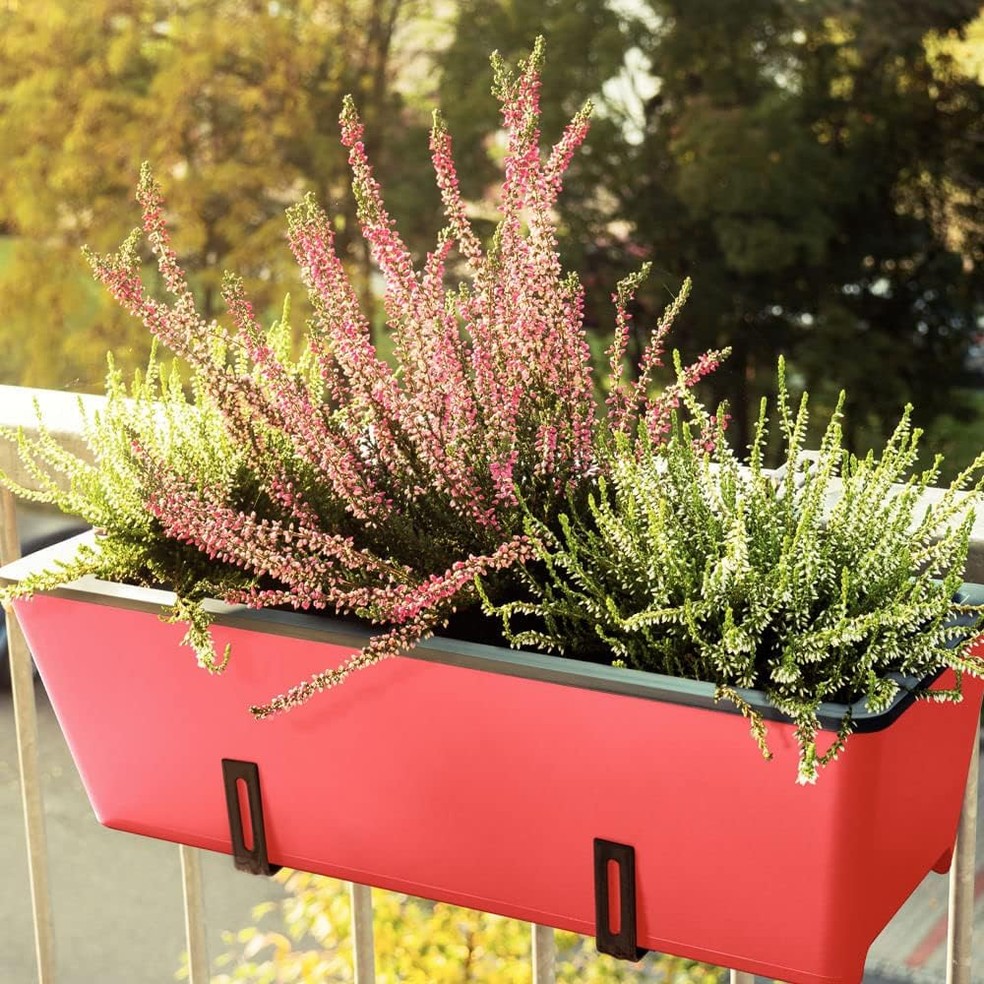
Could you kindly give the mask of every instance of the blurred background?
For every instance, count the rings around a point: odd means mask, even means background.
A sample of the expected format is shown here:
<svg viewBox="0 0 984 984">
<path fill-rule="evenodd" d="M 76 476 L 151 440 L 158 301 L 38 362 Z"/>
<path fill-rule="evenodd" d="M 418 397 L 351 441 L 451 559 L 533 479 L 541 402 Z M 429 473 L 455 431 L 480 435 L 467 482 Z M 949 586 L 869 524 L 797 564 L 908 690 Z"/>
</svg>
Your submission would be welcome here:
<svg viewBox="0 0 984 984">
<path fill-rule="evenodd" d="M 0 0 L 0 383 L 99 391 L 108 348 L 125 367 L 145 362 L 148 336 L 92 284 L 79 247 L 113 250 L 140 217 L 133 196 L 141 160 L 151 161 L 167 195 L 177 247 L 208 314 L 215 314 L 222 269 L 244 274 L 259 309 L 278 313 L 286 291 L 303 311 L 303 298 L 285 242 L 284 207 L 312 189 L 332 212 L 343 249 L 369 309 L 375 306 L 372 275 L 358 231 L 336 122 L 344 93 L 353 93 L 367 123 L 367 143 L 392 212 L 415 251 L 422 257 L 442 224 L 427 148 L 431 108 L 439 104 L 449 120 L 464 189 L 480 227 L 493 214 L 500 144 L 487 60 L 494 48 L 513 63 L 545 34 L 544 139 L 551 140 L 587 97 L 596 105 L 592 135 L 575 160 L 561 207 L 563 258 L 588 290 L 587 317 L 601 349 L 612 324 L 610 295 L 618 278 L 650 259 L 654 272 L 637 305 L 636 329 L 642 336 L 687 274 L 696 287 L 673 338 L 686 355 L 724 344 L 734 349 L 710 396 L 731 401 L 733 441 L 746 445 L 749 413 L 774 385 L 776 357 L 782 352 L 821 409 L 848 389 L 848 441 L 860 451 L 890 430 L 905 402 L 913 401 L 928 453 L 946 453 L 949 475 L 984 445 L 984 292 L 982 286 L 984 91 L 984 16 L 974 0 L 152 0 Z"/>
</svg>

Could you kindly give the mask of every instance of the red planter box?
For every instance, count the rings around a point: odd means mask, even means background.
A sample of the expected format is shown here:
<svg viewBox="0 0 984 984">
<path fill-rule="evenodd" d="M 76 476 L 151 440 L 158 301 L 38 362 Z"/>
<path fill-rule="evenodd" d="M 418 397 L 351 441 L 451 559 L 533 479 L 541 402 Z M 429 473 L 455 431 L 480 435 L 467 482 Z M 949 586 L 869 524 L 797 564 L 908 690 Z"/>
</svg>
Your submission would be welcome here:
<svg viewBox="0 0 984 984">
<path fill-rule="evenodd" d="M 169 594 L 91 580 L 14 605 L 98 818 L 110 827 L 228 853 L 231 848 L 221 760 L 235 759 L 258 763 L 270 862 L 595 935 L 594 840 L 602 838 L 635 848 L 638 945 L 795 982 L 859 982 L 868 946 L 930 869 L 945 870 L 952 850 L 982 694 L 980 681 L 964 680 L 966 699 L 958 705 L 918 702 L 862 724 L 845 751 L 812 788 L 795 785 L 796 752 L 789 724 L 769 724 L 773 762 L 763 761 L 741 716 L 713 703 L 709 685 L 443 639 L 363 672 L 291 713 L 257 723 L 246 708 L 341 660 L 365 637 L 327 618 L 223 608 L 214 630 L 218 646 L 233 645 L 226 673 L 210 677 L 178 643 L 184 630 L 157 617 Z M 30 558 L 1 572 L 14 581 L 39 564 Z"/>
</svg>

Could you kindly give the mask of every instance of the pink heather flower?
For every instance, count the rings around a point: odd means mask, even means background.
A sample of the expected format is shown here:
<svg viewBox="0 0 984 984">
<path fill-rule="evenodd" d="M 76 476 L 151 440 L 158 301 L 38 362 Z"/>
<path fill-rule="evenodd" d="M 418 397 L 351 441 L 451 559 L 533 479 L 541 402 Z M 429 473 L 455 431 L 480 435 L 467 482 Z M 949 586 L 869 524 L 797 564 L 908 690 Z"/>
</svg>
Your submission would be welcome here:
<svg viewBox="0 0 984 984">
<path fill-rule="evenodd" d="M 342 683 L 349 674 L 406 651 L 433 633 L 435 626 L 446 624 L 447 619 L 438 615 L 440 608 L 460 595 L 462 589 L 473 584 L 477 575 L 533 559 L 535 552 L 526 536 L 517 536 L 503 544 L 489 557 L 470 557 L 455 564 L 443 575 L 430 578 L 423 585 L 394 592 L 389 614 L 396 625 L 386 633 L 375 636 L 363 650 L 344 661 L 338 668 L 324 671 L 262 705 L 253 706 L 249 710 L 258 720 L 299 706 L 318 693 Z"/>
<path fill-rule="evenodd" d="M 265 704 L 251 706 L 250 712 L 256 719 L 263 719 L 277 713 L 286 712 L 303 704 L 319 693 L 341 684 L 352 672 L 372 666 L 384 659 L 406 652 L 433 634 L 434 621 L 422 617 L 412 622 L 397 626 L 387 632 L 375 636 L 365 648 L 345 661 L 338 668 L 326 670 L 299 684 Z"/>
<path fill-rule="evenodd" d="M 159 186 L 154 179 L 148 163 L 144 163 L 141 168 L 137 199 L 142 208 L 144 230 L 153 251 L 157 257 L 160 272 L 168 289 L 190 308 L 194 308 L 194 298 L 186 282 L 185 276 L 177 262 L 176 254 L 171 246 L 169 234 L 164 219 L 164 202 Z"/>
<path fill-rule="evenodd" d="M 457 240 L 459 250 L 468 261 L 474 272 L 480 266 L 483 253 L 481 243 L 467 218 L 464 204 L 460 196 L 458 179 L 452 153 L 452 139 L 439 112 L 435 110 L 430 139 L 432 161 L 445 212 L 450 228 Z"/>
<path fill-rule="evenodd" d="M 563 177 L 575 153 L 587 136 L 590 128 L 590 118 L 592 111 L 592 104 L 588 101 L 566 127 L 561 139 L 553 149 L 544 170 L 545 185 L 549 193 L 544 202 L 545 207 L 553 206 L 562 189 Z"/>
<path fill-rule="evenodd" d="M 688 283 L 659 320 L 631 385 L 623 377 L 631 318 L 628 307 L 647 269 L 620 284 L 615 302 L 615 335 L 609 353 L 610 390 L 603 408 L 597 402 L 581 282 L 561 269 L 554 209 L 569 163 L 588 133 L 590 105 L 580 111 L 546 155 L 539 146 L 541 40 L 515 74 L 494 58 L 495 84 L 507 140 L 499 223 L 491 243 L 483 245 L 467 218 L 446 126 L 436 113 L 429 146 L 447 223 L 419 271 L 396 229 L 367 155 L 362 122 L 351 99 L 346 99 L 340 117 L 341 139 L 348 152 L 361 231 L 385 282 L 383 302 L 394 349 L 392 365 L 379 356 L 355 290 L 336 251 L 332 223 L 310 195 L 288 210 L 289 244 L 308 289 L 313 311 L 303 369 L 278 355 L 237 277 L 227 277 L 222 288 L 230 328 L 201 319 L 167 233 L 164 199 L 148 168 L 143 169 L 138 194 L 145 232 L 171 300 L 150 298 L 141 281 L 136 235 L 112 257 L 89 256 L 95 273 L 118 301 L 191 366 L 197 385 L 220 414 L 262 494 L 255 512 L 235 505 L 230 488 L 188 482 L 177 466 L 134 451 L 152 489 L 147 507 L 170 537 L 244 573 L 226 598 L 257 606 L 282 605 L 362 613 L 391 627 L 340 668 L 320 674 L 253 711 L 259 716 L 287 709 L 342 681 L 348 673 L 412 646 L 443 624 L 452 608 L 474 598 L 475 578 L 500 575 L 532 556 L 523 530 L 524 507 L 549 523 L 569 492 L 595 480 L 601 468 L 598 451 L 611 432 L 628 434 L 642 421 L 659 437 L 684 392 L 717 366 L 721 353 L 709 353 L 679 373 L 676 383 L 652 397 L 653 375 L 662 364 L 666 333 L 687 296 Z M 456 252 L 468 279 L 449 290 Z"/>
<path fill-rule="evenodd" d="M 726 356 L 726 351 L 710 351 L 703 354 L 691 365 L 680 369 L 677 380 L 666 388 L 657 396 L 644 402 L 644 422 L 650 434 L 657 437 L 666 436 L 669 432 L 672 412 L 680 407 L 683 392 L 690 389 L 717 368 Z"/>
</svg>

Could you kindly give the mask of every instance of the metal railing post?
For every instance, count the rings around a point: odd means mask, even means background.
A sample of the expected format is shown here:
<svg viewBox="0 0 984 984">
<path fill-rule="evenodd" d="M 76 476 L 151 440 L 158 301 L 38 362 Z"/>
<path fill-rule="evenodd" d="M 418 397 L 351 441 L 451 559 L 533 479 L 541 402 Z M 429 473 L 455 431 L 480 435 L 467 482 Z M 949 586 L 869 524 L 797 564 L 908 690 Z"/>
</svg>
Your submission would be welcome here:
<svg viewBox="0 0 984 984">
<path fill-rule="evenodd" d="M 730 972 L 730 984 L 755 984 L 755 975 L 750 973 L 732 970 Z"/>
<path fill-rule="evenodd" d="M 33 666 L 31 656 L 12 609 L 6 609 L 9 660 L 28 862 L 38 978 L 39 984 L 52 984 L 55 980 L 55 947 L 48 872 L 47 847 L 39 762 L 37 713 L 34 694 Z M 17 559 L 20 553 L 16 522 L 14 497 L 6 490 L 0 488 L 0 563 L 5 564 Z"/>
<path fill-rule="evenodd" d="M 181 862 L 186 942 L 188 952 L 189 984 L 209 984 L 209 966 L 205 930 L 204 895 L 200 850 L 182 845 L 179 849 Z"/>
<path fill-rule="evenodd" d="M 536 924 L 531 924 L 532 932 L 532 948 L 533 984 L 554 984 L 556 977 L 556 946 L 554 929 Z"/>
<path fill-rule="evenodd" d="M 976 871 L 976 850 L 980 756 L 980 725 L 975 736 L 963 806 L 950 871 L 947 947 L 947 984 L 972 984 L 973 933 Z"/>
<path fill-rule="evenodd" d="M 350 882 L 351 917 L 354 963 L 354 976 L 355 984 L 375 984 L 375 959 L 373 925 L 373 915 L 371 887 Z"/>
</svg>

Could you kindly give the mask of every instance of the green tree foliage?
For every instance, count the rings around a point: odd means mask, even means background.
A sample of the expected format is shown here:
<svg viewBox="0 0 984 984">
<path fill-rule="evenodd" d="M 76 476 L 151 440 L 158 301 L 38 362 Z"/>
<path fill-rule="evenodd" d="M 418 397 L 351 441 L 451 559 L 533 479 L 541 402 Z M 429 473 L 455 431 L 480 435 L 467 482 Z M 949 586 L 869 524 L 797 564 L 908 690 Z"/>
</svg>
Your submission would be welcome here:
<svg viewBox="0 0 984 984">
<path fill-rule="evenodd" d="M 387 984 L 530 984 L 530 926 L 504 917 L 381 891 L 374 892 L 374 911 L 377 981 Z M 284 901 L 262 904 L 252 910 L 256 924 L 225 935 L 228 950 L 217 959 L 213 984 L 328 981 L 343 982 L 354 980 L 349 897 L 343 883 L 313 875 L 285 870 L 274 877 L 285 887 Z M 596 953 L 590 942 L 572 933 L 558 933 L 557 980 L 565 984 L 616 984 L 647 981 L 669 984 L 715 984 L 725 979 L 725 972 L 682 958 L 652 954 L 640 965 L 630 965 Z"/>
<path fill-rule="evenodd" d="M 127 159 L 141 152 L 143 123 L 131 122 L 133 106 L 143 106 L 148 68 L 140 35 L 153 29 L 156 13 L 148 8 L 144 24 L 133 17 L 136 5 L 107 0 L 85 5 L 56 2 L 4 7 L 0 15 L 0 140 L 5 158 L 0 177 L 0 231 L 17 238 L 6 240 L 0 277 L 0 343 L 6 355 L 0 374 L 5 382 L 26 381 L 50 385 L 61 379 L 75 385 L 96 365 L 100 373 L 107 344 L 117 347 L 125 335 L 124 323 L 92 289 L 79 253 L 80 244 L 97 228 L 114 237 L 121 231 L 116 205 L 132 181 L 133 171 L 122 173 Z M 64 324 L 81 323 L 92 329 L 88 333 L 66 338 Z"/>
<path fill-rule="evenodd" d="M 883 428 L 911 398 L 925 422 L 947 407 L 974 322 L 981 272 L 979 143 L 984 95 L 979 82 L 948 46 L 978 13 L 977 3 L 858 3 L 836 0 L 807 4 L 783 0 L 650 0 L 650 29 L 637 37 L 658 83 L 644 108 L 641 141 L 624 145 L 622 165 L 612 186 L 620 213 L 633 219 L 632 239 L 651 253 L 672 289 L 687 274 L 698 285 L 687 315 L 696 348 L 726 337 L 733 350 L 729 371 L 718 375 L 719 395 L 732 398 L 736 443 L 748 444 L 748 409 L 757 394 L 756 371 L 773 363 L 776 350 L 792 352 L 816 395 L 845 386 L 852 397 L 852 418 Z"/>
<path fill-rule="evenodd" d="M 118 208 L 132 188 L 142 160 L 151 160 L 166 180 L 178 253 L 193 277 L 203 311 L 215 314 L 222 269 L 241 271 L 261 309 L 277 306 L 292 282 L 281 220 L 285 206 L 312 189 L 324 200 L 340 203 L 335 226 L 343 254 L 362 271 L 367 267 L 350 202 L 345 151 L 338 144 L 336 123 L 344 94 L 353 92 L 365 112 L 368 142 L 384 180 L 392 175 L 403 228 L 425 227 L 429 237 L 438 196 L 428 178 L 426 116 L 408 109 L 397 84 L 399 32 L 429 6 L 424 0 L 283 0 L 277 3 L 237 0 L 41 0 L 0 10 L 0 141 L 6 161 L 0 176 L 0 229 L 6 236 L 0 262 L 0 343 L 11 356 L 0 369 L 2 381 L 90 388 L 102 378 L 106 348 L 113 348 L 123 368 L 145 363 L 147 348 L 103 294 L 91 290 L 79 250 L 83 242 L 102 250 L 126 235 L 128 216 Z"/>
</svg>

